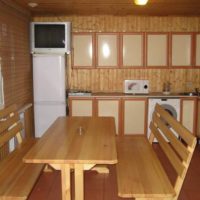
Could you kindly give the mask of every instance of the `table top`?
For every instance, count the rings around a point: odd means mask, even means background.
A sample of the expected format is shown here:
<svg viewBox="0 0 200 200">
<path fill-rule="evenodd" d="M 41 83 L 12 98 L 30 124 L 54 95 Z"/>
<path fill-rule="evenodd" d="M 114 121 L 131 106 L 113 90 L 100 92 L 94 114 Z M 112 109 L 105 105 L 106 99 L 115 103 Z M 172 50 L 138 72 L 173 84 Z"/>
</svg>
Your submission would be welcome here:
<svg viewBox="0 0 200 200">
<path fill-rule="evenodd" d="M 117 158 L 115 136 L 115 127 L 114 118 L 110 117 L 59 117 L 49 128 L 44 134 L 25 156 L 23 160 L 27 163 L 39 163 L 62 164 L 74 163 L 87 164 L 113 164 L 117 163 Z"/>
</svg>

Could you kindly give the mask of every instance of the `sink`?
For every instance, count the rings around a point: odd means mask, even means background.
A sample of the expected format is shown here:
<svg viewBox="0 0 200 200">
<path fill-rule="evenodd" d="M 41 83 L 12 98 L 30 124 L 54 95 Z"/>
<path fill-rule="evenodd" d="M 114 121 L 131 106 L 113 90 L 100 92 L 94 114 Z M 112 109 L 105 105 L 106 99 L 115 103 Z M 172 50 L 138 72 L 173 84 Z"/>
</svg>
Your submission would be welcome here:
<svg viewBox="0 0 200 200">
<path fill-rule="evenodd" d="M 179 95 L 190 96 L 198 96 L 198 93 L 194 92 L 181 92 L 183 93 L 179 93 Z"/>
</svg>

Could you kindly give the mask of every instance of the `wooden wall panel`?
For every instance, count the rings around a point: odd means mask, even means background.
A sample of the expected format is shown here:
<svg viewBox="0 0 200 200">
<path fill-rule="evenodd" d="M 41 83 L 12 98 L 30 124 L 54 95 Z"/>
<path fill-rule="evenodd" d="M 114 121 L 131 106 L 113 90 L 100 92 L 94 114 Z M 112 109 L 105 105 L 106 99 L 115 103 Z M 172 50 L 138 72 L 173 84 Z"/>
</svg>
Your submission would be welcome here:
<svg viewBox="0 0 200 200">
<path fill-rule="evenodd" d="M 187 70 L 179 69 L 123 69 L 95 69 L 93 70 L 71 70 L 69 78 L 69 88 L 90 90 L 98 92 L 98 91 L 109 92 L 123 92 L 123 81 L 126 79 L 148 79 L 150 82 L 150 91 L 155 92 L 162 91 L 163 83 L 170 80 L 171 86 L 171 91 L 174 92 L 188 91 L 196 87 L 200 87 L 200 69 L 185 69 Z M 192 88 L 188 88 L 186 82 L 192 82 Z"/>
<path fill-rule="evenodd" d="M 18 7 L 13 4 L 15 3 L 10 4 L 5 1 L 1 1 L 0 4 L 0 60 L 2 68 L 2 71 L 4 79 L 4 86 L 5 102 L 6 106 L 10 104 L 16 103 L 19 107 L 27 103 L 32 101 L 32 74 L 30 54 L 29 47 L 29 29 L 30 15 L 25 11 L 24 11 Z"/>
<path fill-rule="evenodd" d="M 85 16 L 78 16 L 74 15 L 70 16 L 58 16 L 36 16 L 32 19 L 35 21 L 69 21 L 73 22 L 73 31 L 82 32 L 86 31 L 107 32 L 135 32 L 139 31 L 139 32 L 143 31 L 156 32 L 166 32 L 170 31 L 177 32 L 183 32 L 187 31 L 189 32 L 196 31 L 200 31 L 200 17 L 170 17 L 172 16 L 167 17 L 145 16 L 113 16 L 107 15 Z"/>
<path fill-rule="evenodd" d="M 162 86 L 165 81 L 169 81 L 172 83 L 171 87 L 173 92 L 188 91 L 196 87 L 200 87 L 200 69 L 91 69 L 71 69 L 71 58 L 69 55 L 68 60 L 68 85 L 70 89 L 82 89 L 95 91 L 112 92 L 123 92 L 123 81 L 126 79 L 149 79 L 150 83 L 150 91 L 155 92 L 162 91 Z M 130 16 L 111 16 L 107 15 L 91 16 L 74 16 L 36 16 L 32 19 L 35 21 L 71 21 L 72 23 L 74 32 L 200 32 L 200 17 L 170 17 Z M 187 82 L 191 82 L 192 87 L 188 87 Z"/>
<path fill-rule="evenodd" d="M 4 82 L 4 86 L 5 106 L 15 103 L 18 105 L 18 108 L 27 103 L 32 101 L 32 73 L 30 56 L 29 49 L 29 29 L 30 15 L 27 15 L 26 11 L 23 12 L 19 7 L 15 7 L 13 1 L 11 6 L 7 1 L 2 0 L 4 1 L 0 1 L 0 60 Z M 4 146 L 0 148 L 0 160 L 5 157 L 8 153 L 8 145 L 4 145 Z"/>
</svg>

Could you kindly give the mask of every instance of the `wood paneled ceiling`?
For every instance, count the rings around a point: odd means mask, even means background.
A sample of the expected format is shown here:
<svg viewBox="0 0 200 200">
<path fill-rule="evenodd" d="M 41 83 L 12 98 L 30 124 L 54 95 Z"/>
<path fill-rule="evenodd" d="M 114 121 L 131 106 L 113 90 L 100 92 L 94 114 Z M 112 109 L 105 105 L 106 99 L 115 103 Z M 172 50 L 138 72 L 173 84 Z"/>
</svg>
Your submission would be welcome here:
<svg viewBox="0 0 200 200">
<path fill-rule="evenodd" d="M 185 15 L 189 16 L 200 15 L 200 0 L 150 0 L 146 6 L 136 6 L 133 2 L 133 0 L 12 0 L 22 6 L 31 11 L 33 15 L 65 14 L 66 15 L 94 15 L 99 14 L 103 15 L 107 14 L 112 15 L 153 15 L 157 16 L 168 15 Z M 36 3 L 39 5 L 33 8 L 28 6 L 28 3 Z"/>
</svg>

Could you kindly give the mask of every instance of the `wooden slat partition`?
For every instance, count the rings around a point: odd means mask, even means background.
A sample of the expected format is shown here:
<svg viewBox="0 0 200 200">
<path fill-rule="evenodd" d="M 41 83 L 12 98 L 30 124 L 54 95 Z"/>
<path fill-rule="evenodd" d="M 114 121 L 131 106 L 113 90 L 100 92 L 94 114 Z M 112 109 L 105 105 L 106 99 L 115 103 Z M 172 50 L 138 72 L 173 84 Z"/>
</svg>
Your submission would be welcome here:
<svg viewBox="0 0 200 200">
<path fill-rule="evenodd" d="M 175 135 L 172 130 L 170 130 L 162 120 L 154 113 L 153 116 L 153 121 L 156 121 L 156 124 L 159 129 L 163 132 L 165 133 L 165 135 L 170 142 L 173 147 L 176 151 L 180 153 L 180 155 L 183 160 L 187 160 L 188 157 L 190 152 L 186 149 L 184 145 L 178 141 L 176 136 Z"/>
<path fill-rule="evenodd" d="M 2 118 L 7 117 L 10 113 L 14 111 L 14 113 L 17 109 L 16 104 L 14 104 L 10 106 L 6 109 L 1 111 L 0 114 L 0 118 Z"/>
<path fill-rule="evenodd" d="M 11 112 L 16 111 L 16 105 L 12 105 L 10 106 L 6 109 L 5 110 L 1 110 L 0 115 L 0 119 L 2 119 L 7 118 L 10 114 Z M 4 158 L 9 152 L 9 150 L 8 143 L 3 144 L 5 143 L 4 142 L 0 144 L 0 160 Z M 2 131 L 6 129 L 5 123 L 4 123 L 0 121 L 0 137 L 4 136 L 5 133 Z"/>
<path fill-rule="evenodd" d="M 171 147 L 168 146 L 171 144 L 166 143 L 165 139 L 162 136 L 159 131 L 152 122 L 150 125 L 150 128 L 154 135 L 158 141 L 161 147 L 170 161 L 172 165 L 176 171 L 178 175 L 182 177 L 184 170 L 184 166 L 183 164 L 176 154 L 171 148 Z"/>
<path fill-rule="evenodd" d="M 170 115 L 163 107 L 158 104 L 156 104 L 155 110 L 153 114 L 153 118 L 151 123 L 150 126 L 151 131 L 150 142 L 151 143 L 155 137 L 157 139 L 163 151 L 168 158 L 171 164 L 174 168 L 177 174 L 177 176 L 176 181 L 174 186 L 177 196 L 173 199 L 175 200 L 177 199 L 189 166 L 197 141 L 190 131 L 189 131 L 179 122 Z M 171 131 L 175 132 L 177 136 L 176 139 L 177 140 L 175 143 L 175 138 L 171 136 Z M 179 143 L 179 145 L 176 144 Z"/>
<path fill-rule="evenodd" d="M 173 117 L 168 113 L 160 106 L 157 106 L 158 105 L 157 103 L 155 110 L 159 113 L 161 119 L 163 118 L 167 124 L 169 124 L 176 132 L 190 147 L 193 147 L 195 142 L 195 140 L 193 136 L 192 137 L 190 131 L 183 126 L 181 126 L 181 123 L 177 121 L 175 121 Z M 155 122 L 156 124 L 156 121 Z"/>
<path fill-rule="evenodd" d="M 5 143 L 6 142 L 10 140 L 11 138 L 15 137 L 17 133 L 19 133 L 22 129 L 22 123 L 18 123 L 15 127 L 10 130 L 11 131 L 6 132 L 6 134 L 0 135 L 0 147 L 4 145 Z"/>
<path fill-rule="evenodd" d="M 22 141 L 21 130 L 22 132 L 22 124 L 20 121 L 19 115 L 16 111 L 15 113 L 16 107 L 16 105 L 12 105 L 2 110 L 0 110 L 0 148 L 3 148 L 2 152 L 1 150 L 1 155 L 0 159 L 4 158 L 9 153 L 8 149 L 9 144 L 9 140 L 14 137 L 16 137 L 18 143 L 21 143 Z"/>
<path fill-rule="evenodd" d="M 0 133 L 6 130 L 10 127 L 10 124 L 14 124 L 14 123 L 19 121 L 19 116 L 17 115 L 13 115 L 15 116 L 12 116 L 4 121 L 0 121 L 0 125 L 1 125 L 0 129 Z"/>
</svg>

